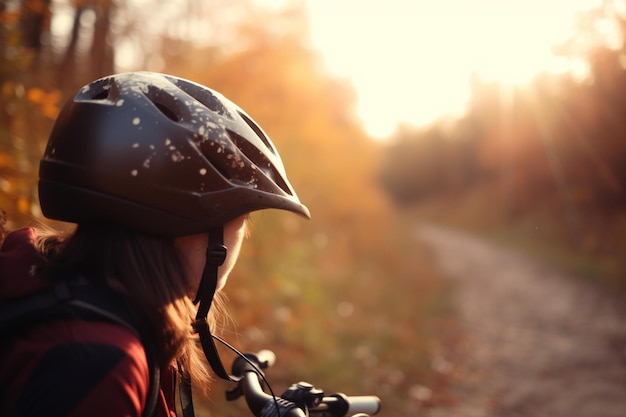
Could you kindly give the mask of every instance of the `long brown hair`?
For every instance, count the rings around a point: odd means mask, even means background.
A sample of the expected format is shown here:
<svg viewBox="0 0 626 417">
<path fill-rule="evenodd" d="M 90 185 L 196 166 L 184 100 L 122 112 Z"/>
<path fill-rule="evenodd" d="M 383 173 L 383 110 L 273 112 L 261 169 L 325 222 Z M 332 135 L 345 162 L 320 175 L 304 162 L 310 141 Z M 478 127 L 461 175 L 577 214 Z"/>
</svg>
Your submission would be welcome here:
<svg viewBox="0 0 626 417">
<path fill-rule="evenodd" d="M 6 235 L 6 231 L 5 227 L 7 220 L 5 211 L 0 209 L 0 247 L 1 247 L 4 241 Z"/>
<path fill-rule="evenodd" d="M 204 356 L 191 332 L 191 321 L 195 316 L 196 309 L 189 297 L 193 290 L 182 272 L 181 261 L 175 249 L 173 238 L 148 235 L 109 225 L 79 225 L 74 232 L 66 235 L 43 233 L 38 242 L 40 250 L 50 262 L 50 268 L 47 272 L 53 280 L 71 276 L 80 276 L 95 284 L 107 286 L 126 294 L 138 310 L 149 320 L 157 345 L 157 354 L 162 366 L 167 366 L 175 360 L 190 373 L 194 386 L 207 390 L 211 379 Z M 219 308 L 223 303 L 217 299 L 208 320 L 215 331 Z"/>
</svg>

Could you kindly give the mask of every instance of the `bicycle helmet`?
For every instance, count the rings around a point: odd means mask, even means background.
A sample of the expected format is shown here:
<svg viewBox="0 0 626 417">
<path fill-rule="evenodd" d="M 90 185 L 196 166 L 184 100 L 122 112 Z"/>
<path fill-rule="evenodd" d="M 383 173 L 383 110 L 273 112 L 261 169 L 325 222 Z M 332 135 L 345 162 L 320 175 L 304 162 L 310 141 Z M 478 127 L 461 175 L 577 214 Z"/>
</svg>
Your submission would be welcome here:
<svg viewBox="0 0 626 417">
<path fill-rule="evenodd" d="M 269 208 L 284 209 L 310 218 L 309 210 L 300 201 L 288 180 L 280 157 L 271 141 L 259 126 L 239 107 L 214 90 L 187 80 L 168 75 L 148 72 L 129 72 L 102 78 L 83 87 L 63 108 L 53 128 L 40 165 L 39 190 L 41 208 L 45 217 L 76 223 L 86 222 L 115 223 L 148 233 L 166 236 L 180 236 L 204 232 L 248 212 Z"/>
</svg>

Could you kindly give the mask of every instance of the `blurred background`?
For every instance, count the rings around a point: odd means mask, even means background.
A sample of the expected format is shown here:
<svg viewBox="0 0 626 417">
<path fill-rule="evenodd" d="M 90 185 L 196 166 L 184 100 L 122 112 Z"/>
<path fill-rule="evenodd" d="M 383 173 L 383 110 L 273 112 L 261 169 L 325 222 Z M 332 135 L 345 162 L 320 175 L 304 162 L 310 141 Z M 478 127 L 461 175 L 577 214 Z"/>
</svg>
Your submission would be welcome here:
<svg viewBox="0 0 626 417">
<path fill-rule="evenodd" d="M 9 229 L 45 222 L 37 206 L 38 162 L 54 120 L 64 102 L 89 81 L 116 72 L 143 70 L 166 72 L 210 86 L 240 105 L 265 129 L 280 150 L 295 189 L 314 217 L 310 222 L 274 211 L 257 213 L 239 265 L 226 288 L 232 320 L 225 326 L 224 337 L 243 351 L 272 348 L 279 356 L 270 378 L 279 393 L 291 383 L 304 379 L 326 390 L 356 395 L 377 394 L 384 400 L 384 415 L 414 415 L 415 410 L 446 402 L 446 369 L 433 354 L 442 336 L 454 331 L 455 316 L 448 285 L 413 232 L 416 221 L 436 222 L 478 234 L 517 247 L 585 277 L 607 291 L 623 297 L 626 287 L 626 120 L 623 107 L 626 103 L 625 1 L 358 0 L 3 0 L 0 4 L 0 203 Z M 224 403 L 219 383 L 209 403 L 200 405 L 203 415 L 234 415 L 237 405 Z"/>
</svg>

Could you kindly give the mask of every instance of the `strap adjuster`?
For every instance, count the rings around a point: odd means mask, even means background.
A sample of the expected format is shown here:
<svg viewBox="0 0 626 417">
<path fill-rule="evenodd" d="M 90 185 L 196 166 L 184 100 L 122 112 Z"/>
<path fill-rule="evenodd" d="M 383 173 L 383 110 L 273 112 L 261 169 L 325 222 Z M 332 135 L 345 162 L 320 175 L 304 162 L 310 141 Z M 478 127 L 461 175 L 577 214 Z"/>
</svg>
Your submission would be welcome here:
<svg viewBox="0 0 626 417">
<path fill-rule="evenodd" d="M 206 256 L 207 263 L 213 266 L 217 266 L 218 267 L 222 265 L 225 261 L 227 254 L 227 250 L 226 245 L 220 244 L 218 245 L 212 245 L 207 249 Z"/>
</svg>

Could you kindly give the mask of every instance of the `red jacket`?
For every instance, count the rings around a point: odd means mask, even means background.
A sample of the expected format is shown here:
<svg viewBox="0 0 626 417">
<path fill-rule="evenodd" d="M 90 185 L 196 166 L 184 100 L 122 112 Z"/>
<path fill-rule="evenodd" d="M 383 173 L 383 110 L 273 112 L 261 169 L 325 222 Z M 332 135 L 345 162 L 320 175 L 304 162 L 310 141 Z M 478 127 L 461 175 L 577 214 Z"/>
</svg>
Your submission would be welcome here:
<svg viewBox="0 0 626 417">
<path fill-rule="evenodd" d="M 64 318 L 45 324 L 32 326 L 22 332 L 5 347 L 3 342 L 0 364 L 0 416 L 140 417 L 147 399 L 149 384 L 149 368 L 145 352 L 139 340 L 131 330 L 116 324 L 103 321 L 88 321 L 78 318 Z M 44 289 L 50 285 L 37 272 L 46 263 L 34 247 L 35 231 L 31 229 L 22 229 L 8 235 L 0 251 L 0 301 L 10 301 Z M 174 399 L 175 372 L 171 369 L 161 371 L 161 389 L 155 417 L 175 417 Z"/>
</svg>

